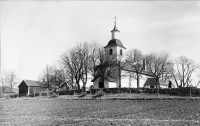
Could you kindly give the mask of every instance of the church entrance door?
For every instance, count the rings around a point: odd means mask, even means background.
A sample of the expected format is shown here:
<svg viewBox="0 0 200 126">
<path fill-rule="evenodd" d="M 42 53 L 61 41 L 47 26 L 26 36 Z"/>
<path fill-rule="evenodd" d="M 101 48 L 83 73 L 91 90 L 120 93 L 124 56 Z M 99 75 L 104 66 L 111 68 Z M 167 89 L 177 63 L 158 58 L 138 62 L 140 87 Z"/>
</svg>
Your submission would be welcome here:
<svg viewBox="0 0 200 126">
<path fill-rule="evenodd" d="M 104 88 L 104 79 L 102 78 L 100 78 L 99 83 L 99 88 Z"/>
</svg>

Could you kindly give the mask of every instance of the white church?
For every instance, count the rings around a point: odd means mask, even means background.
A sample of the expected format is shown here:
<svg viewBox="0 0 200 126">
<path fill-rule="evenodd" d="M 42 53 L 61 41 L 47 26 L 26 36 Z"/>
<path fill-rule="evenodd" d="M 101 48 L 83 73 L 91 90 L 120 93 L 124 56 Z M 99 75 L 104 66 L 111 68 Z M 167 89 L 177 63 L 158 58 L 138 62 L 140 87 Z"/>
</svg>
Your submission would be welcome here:
<svg viewBox="0 0 200 126">
<path fill-rule="evenodd" d="M 129 75 L 125 76 L 119 78 L 105 77 L 100 76 L 97 74 L 92 81 L 93 83 L 94 88 L 111 88 L 126 87 L 137 88 L 137 81 Z M 106 57 L 112 57 L 112 62 L 118 62 L 119 58 L 125 54 L 125 51 L 126 49 L 122 42 L 119 39 L 119 31 L 116 26 L 116 20 L 115 23 L 114 28 L 111 32 L 111 39 L 108 43 L 104 48 L 105 49 L 105 53 Z M 144 72 L 143 78 L 140 79 L 140 87 L 143 87 L 145 82 L 146 82 L 147 78 L 152 78 L 152 77 Z M 122 69 L 120 73 L 122 74 L 126 73 L 133 74 L 134 72 L 134 70 L 127 67 L 125 68 L 127 69 Z M 121 86 L 120 83 L 120 79 L 121 81 Z M 115 72 L 117 71 L 113 71 L 111 72 Z"/>
</svg>

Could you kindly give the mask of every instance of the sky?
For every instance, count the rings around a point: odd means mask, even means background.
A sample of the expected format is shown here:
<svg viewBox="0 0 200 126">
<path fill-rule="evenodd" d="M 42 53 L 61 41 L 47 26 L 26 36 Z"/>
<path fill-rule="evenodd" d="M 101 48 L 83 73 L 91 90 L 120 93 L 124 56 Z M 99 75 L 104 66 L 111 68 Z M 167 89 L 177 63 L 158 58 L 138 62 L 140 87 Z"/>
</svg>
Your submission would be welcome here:
<svg viewBox="0 0 200 126">
<path fill-rule="evenodd" d="M 3 76 L 8 71 L 13 70 L 16 72 L 18 80 L 28 79 L 33 80 L 37 80 L 41 72 L 44 68 L 46 64 L 52 65 L 58 62 L 62 54 L 71 48 L 76 45 L 76 43 L 96 41 L 102 45 L 105 47 L 111 38 L 111 31 L 114 27 L 114 17 L 117 16 L 117 27 L 120 32 L 120 39 L 125 47 L 129 50 L 135 48 L 141 49 L 145 53 L 154 52 L 167 51 L 174 57 L 185 55 L 199 63 L 200 59 L 200 1 L 19 1 L 0 1 L 0 16 L 1 59 L 1 75 Z"/>
</svg>

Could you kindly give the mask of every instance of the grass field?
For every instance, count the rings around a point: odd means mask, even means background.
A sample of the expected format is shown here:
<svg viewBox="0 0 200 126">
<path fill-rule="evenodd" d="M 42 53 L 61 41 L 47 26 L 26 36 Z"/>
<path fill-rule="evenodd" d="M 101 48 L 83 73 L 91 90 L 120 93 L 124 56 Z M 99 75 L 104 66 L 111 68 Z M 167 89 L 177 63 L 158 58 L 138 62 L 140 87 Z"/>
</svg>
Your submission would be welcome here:
<svg viewBox="0 0 200 126">
<path fill-rule="evenodd" d="M 120 125 L 118 126 L 128 125 L 165 126 L 177 125 L 179 126 L 186 125 L 184 126 L 193 125 L 200 126 L 200 101 L 186 100 L 122 100 L 69 100 L 58 97 L 59 98 L 19 98 L 7 100 L 0 100 L 0 125 L 33 125 L 37 126 L 42 125 L 67 125 L 72 126 L 77 125 L 94 126 L 102 126 L 113 125 L 111 126 Z"/>
</svg>

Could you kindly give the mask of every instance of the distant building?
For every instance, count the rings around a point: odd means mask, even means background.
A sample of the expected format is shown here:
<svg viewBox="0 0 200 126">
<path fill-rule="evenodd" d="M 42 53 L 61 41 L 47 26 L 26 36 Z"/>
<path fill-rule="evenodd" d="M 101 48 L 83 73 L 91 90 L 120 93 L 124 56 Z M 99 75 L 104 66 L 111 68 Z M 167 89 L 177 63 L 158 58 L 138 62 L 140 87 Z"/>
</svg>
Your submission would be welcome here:
<svg viewBox="0 0 200 126">
<path fill-rule="evenodd" d="M 0 86 L 0 95 L 8 95 L 18 93 L 18 89 L 14 88 L 12 88 L 12 92 L 11 93 L 11 88 L 7 86 L 3 87 L 4 86 Z"/>
</svg>

